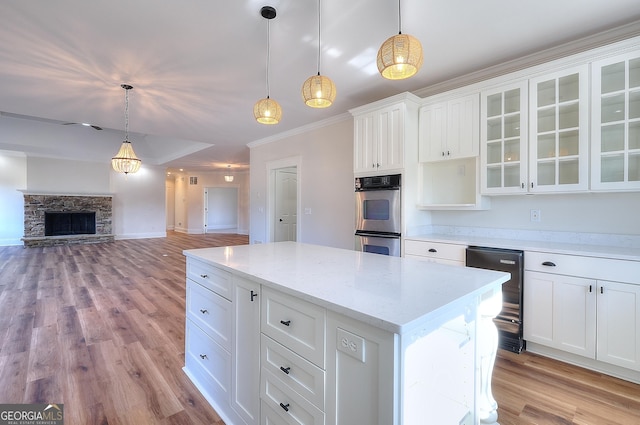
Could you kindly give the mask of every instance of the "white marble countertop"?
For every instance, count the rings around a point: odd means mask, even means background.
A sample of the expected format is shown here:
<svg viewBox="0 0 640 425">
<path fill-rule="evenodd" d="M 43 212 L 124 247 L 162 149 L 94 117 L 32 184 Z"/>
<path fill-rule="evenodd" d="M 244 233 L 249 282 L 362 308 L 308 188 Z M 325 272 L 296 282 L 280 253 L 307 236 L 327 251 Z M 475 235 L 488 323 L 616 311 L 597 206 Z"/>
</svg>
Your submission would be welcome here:
<svg viewBox="0 0 640 425">
<path fill-rule="evenodd" d="M 640 248 L 634 247 L 620 246 L 586 243 L 581 243 L 580 238 L 576 237 L 575 242 L 571 242 L 550 240 L 536 240 L 518 239 L 517 232 L 516 231 L 513 239 L 471 235 L 441 234 L 436 233 L 407 237 L 406 239 L 413 240 L 451 243 L 469 246 L 479 246 L 496 248 L 515 249 L 521 250 L 596 257 L 635 261 L 640 261 Z"/>
<path fill-rule="evenodd" d="M 185 250 L 184 255 L 198 259 L 244 276 L 259 283 L 312 302 L 326 308 L 383 329 L 400 334 L 410 331 L 443 312 L 465 296 L 476 296 L 504 283 L 510 276 L 506 273 L 444 265 L 416 260 L 292 242 L 274 243 Z"/>
</svg>

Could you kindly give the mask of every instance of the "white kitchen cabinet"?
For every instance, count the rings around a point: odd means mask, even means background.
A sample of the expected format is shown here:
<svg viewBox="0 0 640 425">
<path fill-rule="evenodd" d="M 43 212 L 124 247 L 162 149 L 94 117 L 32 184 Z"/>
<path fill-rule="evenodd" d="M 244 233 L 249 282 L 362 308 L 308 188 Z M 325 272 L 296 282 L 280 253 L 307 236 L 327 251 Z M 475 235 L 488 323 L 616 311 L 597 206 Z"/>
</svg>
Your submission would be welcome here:
<svg viewBox="0 0 640 425">
<path fill-rule="evenodd" d="M 449 265 L 464 266 L 466 257 L 466 245 L 411 239 L 405 239 L 405 245 L 404 256 L 408 258 L 412 258 L 426 261 L 430 261 Z"/>
<path fill-rule="evenodd" d="M 527 80 L 518 82 L 481 92 L 481 165 L 480 169 L 481 181 L 481 192 L 485 194 L 527 193 L 527 170 L 528 158 L 527 130 L 528 120 L 527 112 L 528 88 Z"/>
<path fill-rule="evenodd" d="M 528 188 L 530 192 L 553 192 L 584 191 L 588 189 L 589 156 L 588 151 L 589 108 L 588 97 L 588 64 L 541 76 L 531 79 L 529 93 L 530 98 L 529 175 L 529 183 Z"/>
<path fill-rule="evenodd" d="M 481 173 L 482 194 L 575 192 L 588 190 L 588 121 L 589 117 L 588 88 L 588 64 L 534 77 L 529 80 L 503 87 L 482 92 Z"/>
<path fill-rule="evenodd" d="M 529 271 L 525 271 L 524 299 L 526 304 L 523 310 L 524 340 L 542 344 L 576 354 L 595 359 L 596 337 L 596 281 L 592 279 Z"/>
<path fill-rule="evenodd" d="M 598 281 L 597 315 L 598 319 L 597 326 L 597 359 L 626 368 L 640 371 L 640 285 L 634 285 L 616 282 L 604 281 Z"/>
<path fill-rule="evenodd" d="M 624 54 L 593 62 L 592 67 L 592 123 L 591 134 L 592 164 L 591 185 L 593 190 L 640 190 L 640 50 L 635 50 Z"/>
<path fill-rule="evenodd" d="M 260 401 L 259 397 L 260 371 L 260 298 L 260 285 L 238 276 L 234 276 L 233 280 L 234 286 L 234 299 L 233 344 L 231 394 L 231 406 L 240 415 L 247 425 L 258 425 L 260 418 Z"/>
<path fill-rule="evenodd" d="M 537 351 L 529 342 L 585 357 L 600 362 L 640 372 L 640 274 L 639 262 L 560 254 L 555 254 L 527 251 L 525 255 L 524 312 L 524 335 L 529 350 Z M 617 375 L 625 377 L 625 373 L 616 371 Z"/>
<path fill-rule="evenodd" d="M 185 372 L 200 391 L 221 416 L 226 423 L 258 425 L 260 416 L 259 381 L 260 314 L 259 285 L 193 258 L 188 258 L 186 270 L 187 281 L 186 300 L 187 307 L 186 311 Z"/>
<path fill-rule="evenodd" d="M 351 110 L 354 117 L 354 173 L 360 173 L 375 174 L 379 172 L 394 170 L 399 171 L 403 169 L 405 158 L 405 138 L 415 133 L 412 127 L 417 127 L 417 118 L 418 98 L 408 93 L 404 93 L 375 103 Z"/>
<path fill-rule="evenodd" d="M 474 94 L 422 106 L 419 111 L 419 162 L 437 161 L 479 156 L 479 138 L 480 134 L 479 123 L 479 94 Z"/>
</svg>

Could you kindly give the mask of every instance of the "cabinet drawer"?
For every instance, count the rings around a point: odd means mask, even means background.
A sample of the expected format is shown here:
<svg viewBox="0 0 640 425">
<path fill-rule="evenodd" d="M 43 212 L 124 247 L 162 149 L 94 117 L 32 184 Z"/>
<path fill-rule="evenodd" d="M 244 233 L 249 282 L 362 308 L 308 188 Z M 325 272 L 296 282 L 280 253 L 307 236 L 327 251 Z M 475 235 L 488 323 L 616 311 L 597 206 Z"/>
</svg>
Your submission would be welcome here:
<svg viewBox="0 0 640 425">
<path fill-rule="evenodd" d="M 261 337 L 261 364 L 263 368 L 270 371 L 282 381 L 286 385 L 304 397 L 321 410 L 324 410 L 324 397 L 325 371 L 316 366 L 263 334 Z"/>
<path fill-rule="evenodd" d="M 406 239 L 405 242 L 405 254 L 408 256 L 418 256 L 430 258 L 437 260 L 445 260 L 454 261 L 464 266 L 465 260 L 465 254 L 466 246 L 462 245 L 436 242 L 411 240 Z"/>
<path fill-rule="evenodd" d="M 196 383 L 201 391 L 219 395 L 228 398 L 230 393 L 231 359 L 230 353 L 224 349 L 210 338 L 191 320 L 187 319 L 186 330 L 186 339 L 185 368 L 189 374 Z"/>
<path fill-rule="evenodd" d="M 525 251 L 525 270 L 582 277 L 593 279 L 623 282 L 635 284 L 640 284 L 640 262 L 624 260 L 563 254 L 548 253 L 532 251 Z"/>
<path fill-rule="evenodd" d="M 233 311 L 231 302 L 200 285 L 191 281 L 187 281 L 186 298 L 187 317 L 193 321 L 215 341 L 228 351 L 230 351 L 231 343 Z"/>
<path fill-rule="evenodd" d="M 186 272 L 187 278 L 192 280 L 215 292 L 221 296 L 230 300 L 232 300 L 232 275 L 228 272 L 217 268 L 204 262 L 188 257 L 187 256 Z"/>
<path fill-rule="evenodd" d="M 263 368 L 261 376 L 261 392 L 263 423 L 272 424 L 280 424 L 284 423 L 292 425 L 324 425 L 324 412 L 316 407 L 300 395 L 281 382 L 278 378 L 269 371 Z"/>
<path fill-rule="evenodd" d="M 263 293 L 261 309 L 261 331 L 288 348 L 320 367 L 324 370 L 325 318 L 326 314 L 324 309 L 316 305 L 282 293 L 265 289 Z"/>
</svg>

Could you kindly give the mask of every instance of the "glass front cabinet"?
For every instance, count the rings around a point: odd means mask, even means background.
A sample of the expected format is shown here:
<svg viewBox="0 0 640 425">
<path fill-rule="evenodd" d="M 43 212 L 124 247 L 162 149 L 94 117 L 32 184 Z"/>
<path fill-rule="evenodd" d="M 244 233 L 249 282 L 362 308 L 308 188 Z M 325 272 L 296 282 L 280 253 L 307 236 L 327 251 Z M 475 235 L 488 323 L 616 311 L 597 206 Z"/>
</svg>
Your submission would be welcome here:
<svg viewBox="0 0 640 425">
<path fill-rule="evenodd" d="M 589 160 L 588 149 L 588 122 L 589 118 L 588 93 L 588 65 L 577 67 L 531 79 L 529 83 L 530 108 L 529 135 L 529 176 L 528 191 L 533 192 L 568 192 L 588 190 Z"/>
<path fill-rule="evenodd" d="M 518 83 L 481 92 L 481 193 L 486 194 L 517 193 L 527 192 L 527 90 L 527 82 L 523 81 Z"/>
<path fill-rule="evenodd" d="M 640 51 L 636 51 L 592 63 L 592 129 L 591 133 L 592 151 L 592 165 L 591 186 L 593 190 L 613 190 L 640 189 Z"/>
</svg>

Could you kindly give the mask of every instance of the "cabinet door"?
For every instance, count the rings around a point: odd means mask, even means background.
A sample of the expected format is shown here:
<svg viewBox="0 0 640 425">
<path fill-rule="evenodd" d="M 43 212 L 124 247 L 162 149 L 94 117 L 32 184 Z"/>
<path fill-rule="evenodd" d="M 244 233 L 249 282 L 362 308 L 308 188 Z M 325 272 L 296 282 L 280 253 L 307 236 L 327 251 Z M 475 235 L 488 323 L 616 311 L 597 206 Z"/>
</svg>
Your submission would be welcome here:
<svg viewBox="0 0 640 425">
<path fill-rule="evenodd" d="M 529 175 L 529 191 L 536 192 L 579 191 L 588 189 L 588 65 L 578 67 L 531 79 L 529 94 L 530 98 Z"/>
<path fill-rule="evenodd" d="M 480 138 L 482 147 L 481 152 L 481 193 L 486 194 L 517 193 L 527 192 L 528 181 L 527 176 L 527 121 L 527 82 L 523 81 L 519 83 L 487 91 L 481 92 L 481 131 Z"/>
<path fill-rule="evenodd" d="M 598 360 L 638 371 L 640 367 L 640 285 L 635 285 L 604 281 L 598 281 L 597 305 L 598 327 L 597 356 Z"/>
<path fill-rule="evenodd" d="M 232 361 L 232 384 L 231 405 L 238 415 L 249 425 L 258 425 L 260 418 L 260 402 L 259 397 L 260 375 L 260 286 L 248 280 L 234 276 L 235 306 L 234 329 L 234 339 Z"/>
<path fill-rule="evenodd" d="M 479 152 L 479 98 L 478 93 L 453 100 L 448 102 L 447 111 L 447 136 L 446 157 L 453 159 L 458 158 L 478 156 Z"/>
<path fill-rule="evenodd" d="M 368 171 L 377 170 L 378 166 L 377 138 L 375 114 L 371 113 L 359 116 L 354 119 L 354 172 Z"/>
<path fill-rule="evenodd" d="M 595 358 L 596 324 L 596 314 L 595 281 L 587 279 L 554 274 L 525 271 L 523 320 L 525 340 L 548 346 L 591 358 Z"/>
<path fill-rule="evenodd" d="M 403 167 L 404 160 L 404 120 L 405 108 L 404 104 L 397 104 L 382 109 L 377 112 L 377 126 L 378 158 L 379 170 L 385 170 L 398 169 Z"/>
<path fill-rule="evenodd" d="M 640 189 L 640 51 L 636 51 L 592 63 L 592 122 L 591 137 L 592 161 L 591 185 L 594 190 Z"/>
<path fill-rule="evenodd" d="M 427 105 L 420 108 L 419 115 L 419 161 L 424 162 L 437 161 L 445 158 L 445 140 L 447 133 L 447 103 L 436 103 L 438 104 Z"/>
</svg>

